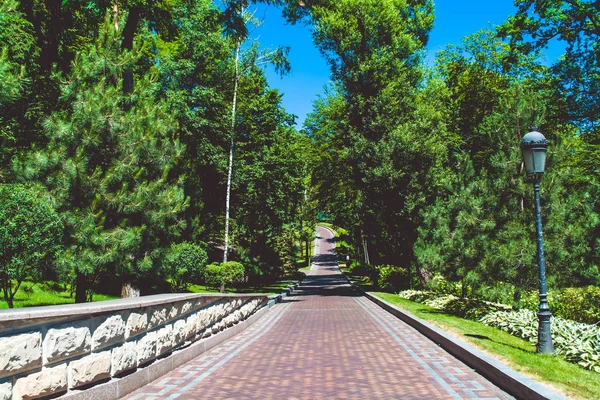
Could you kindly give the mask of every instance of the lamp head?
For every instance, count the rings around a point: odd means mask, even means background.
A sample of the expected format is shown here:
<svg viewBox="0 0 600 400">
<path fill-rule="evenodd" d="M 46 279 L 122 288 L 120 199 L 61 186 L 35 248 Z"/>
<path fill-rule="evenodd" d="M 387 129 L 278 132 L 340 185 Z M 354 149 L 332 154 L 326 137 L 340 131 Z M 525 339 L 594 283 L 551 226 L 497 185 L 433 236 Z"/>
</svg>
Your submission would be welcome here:
<svg viewBox="0 0 600 400">
<path fill-rule="evenodd" d="M 542 133 L 534 130 L 525 135 L 520 142 L 520 146 L 526 170 L 528 174 L 543 174 L 545 169 L 546 154 L 549 143 Z"/>
</svg>

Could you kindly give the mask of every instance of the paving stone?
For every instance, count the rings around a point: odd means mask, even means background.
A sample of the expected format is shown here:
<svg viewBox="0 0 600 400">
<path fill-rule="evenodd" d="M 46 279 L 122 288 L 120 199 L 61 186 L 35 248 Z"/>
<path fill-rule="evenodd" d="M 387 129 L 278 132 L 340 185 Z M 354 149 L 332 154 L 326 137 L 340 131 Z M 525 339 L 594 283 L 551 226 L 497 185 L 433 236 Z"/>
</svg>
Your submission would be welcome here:
<svg viewBox="0 0 600 400">
<path fill-rule="evenodd" d="M 298 290 L 273 307 L 257 322 L 241 333 L 131 394 L 128 399 L 151 399 L 166 398 L 189 399 L 463 399 L 512 399 L 508 395 L 477 374 L 416 331 L 367 299 L 346 283 L 337 266 L 334 244 L 328 231 L 322 228 L 319 233 L 321 237 L 315 266 Z M 218 303 L 213 307 L 214 315 L 219 315 L 228 307 Z M 211 327 L 217 330 L 225 324 L 225 320 L 221 320 Z M 246 314 L 243 305 L 239 314 Z"/>
</svg>

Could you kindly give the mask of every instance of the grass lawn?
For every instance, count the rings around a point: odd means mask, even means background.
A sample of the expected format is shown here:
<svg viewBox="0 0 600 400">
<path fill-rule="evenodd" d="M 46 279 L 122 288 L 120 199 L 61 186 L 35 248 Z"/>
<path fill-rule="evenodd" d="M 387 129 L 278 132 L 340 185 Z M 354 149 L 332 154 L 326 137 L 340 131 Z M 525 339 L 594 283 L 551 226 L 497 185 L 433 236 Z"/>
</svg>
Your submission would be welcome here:
<svg viewBox="0 0 600 400">
<path fill-rule="evenodd" d="M 567 397 L 577 399 L 600 399 L 600 374 L 586 370 L 574 364 L 569 363 L 558 356 L 539 355 L 535 353 L 535 347 L 530 343 L 500 330 L 475 321 L 468 320 L 447 314 L 429 306 L 404 299 L 395 294 L 371 291 L 371 293 L 392 304 L 456 336 L 508 365 L 515 370 L 529 376 L 536 381 L 548 384 L 563 392 Z"/>
<path fill-rule="evenodd" d="M 75 303 L 74 293 L 72 298 L 69 289 L 63 290 L 64 286 L 56 290 L 49 285 L 44 283 L 39 283 L 35 284 L 31 282 L 25 281 L 21 286 L 14 299 L 14 308 L 21 308 L 25 307 L 67 304 Z M 117 297 L 100 294 L 94 294 L 93 299 L 95 301 L 109 300 L 119 298 Z M 4 309 L 8 308 L 8 304 L 3 297 L 0 300 L 0 309 Z"/>
<path fill-rule="evenodd" d="M 54 288 L 50 284 L 42 283 L 35 284 L 31 282 L 24 282 L 14 298 L 14 308 L 21 308 L 25 307 L 67 304 L 75 303 L 74 295 L 72 298 L 69 289 L 63 290 L 62 286 L 58 290 Z M 268 284 L 251 286 L 239 288 L 227 288 L 225 293 L 266 293 L 270 295 L 282 292 L 289 284 L 289 282 L 278 282 Z M 203 285 L 189 285 L 189 291 L 195 293 L 220 293 L 218 288 L 207 287 Z M 114 299 L 118 299 L 118 297 L 95 293 L 93 297 L 93 302 Z M 8 308 L 8 304 L 2 297 L 0 300 L 0 309 L 4 309 Z"/>
<path fill-rule="evenodd" d="M 265 293 L 270 295 L 279 293 L 283 291 L 291 283 L 287 282 L 278 282 L 274 283 L 260 285 L 256 285 L 238 288 L 226 288 L 226 293 L 233 294 Z M 219 293 L 219 289 L 202 285 L 190 285 L 188 288 L 190 292 L 195 293 Z"/>
</svg>

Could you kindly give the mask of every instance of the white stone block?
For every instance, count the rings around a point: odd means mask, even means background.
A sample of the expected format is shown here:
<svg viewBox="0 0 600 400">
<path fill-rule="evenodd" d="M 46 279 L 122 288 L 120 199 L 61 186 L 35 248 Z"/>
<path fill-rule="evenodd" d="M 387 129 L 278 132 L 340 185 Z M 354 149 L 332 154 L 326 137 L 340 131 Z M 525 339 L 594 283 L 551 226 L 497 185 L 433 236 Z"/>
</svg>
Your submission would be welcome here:
<svg viewBox="0 0 600 400">
<path fill-rule="evenodd" d="M 187 336 L 186 334 L 187 332 L 187 328 L 186 321 L 185 319 L 181 319 L 176 321 L 173 325 L 173 331 L 172 335 L 173 339 L 173 346 L 177 346 L 181 343 L 183 343 Z"/>
<path fill-rule="evenodd" d="M 186 328 L 185 337 L 188 338 L 195 336 L 195 335 L 197 331 L 197 314 L 191 314 L 186 320 Z"/>
<path fill-rule="evenodd" d="M 137 346 L 135 342 L 127 342 L 122 346 L 112 349 L 112 360 L 111 375 L 114 376 L 123 372 L 128 371 L 137 367 Z"/>
<path fill-rule="evenodd" d="M 40 331 L 0 338 L 0 377 L 11 375 L 42 366 L 42 341 Z"/>
<path fill-rule="evenodd" d="M 17 379 L 14 385 L 13 390 L 12 400 L 20 400 L 33 399 L 58 394 L 67 390 L 67 365 L 63 364 L 58 366 L 50 368 L 45 368 L 40 372 L 28 375 L 24 377 Z"/>
<path fill-rule="evenodd" d="M 111 366 L 111 350 L 98 353 L 94 353 L 83 358 L 69 363 L 69 388 L 74 388 L 92 383 L 104 379 L 110 378 Z"/>
<path fill-rule="evenodd" d="M 120 342 L 122 342 L 125 338 L 125 322 L 121 314 L 117 314 L 106 317 L 101 317 L 95 321 L 94 325 L 97 325 L 92 334 L 92 351 Z"/>
<path fill-rule="evenodd" d="M 161 355 L 167 352 L 174 347 L 173 328 L 173 324 L 169 324 L 157 331 L 156 350 L 156 355 Z"/>
<path fill-rule="evenodd" d="M 148 313 L 141 313 L 131 312 L 128 318 L 126 323 L 126 327 L 125 338 L 129 338 L 137 335 L 145 331 L 148 327 Z"/>
<path fill-rule="evenodd" d="M 147 329 L 151 329 L 162 325 L 167 321 L 167 309 L 164 307 L 158 307 L 151 310 L 150 321 Z"/>
<path fill-rule="evenodd" d="M 193 302 L 191 301 L 186 301 L 188 302 L 184 302 L 181 308 L 181 314 L 185 314 L 189 312 L 192 308 L 193 306 Z"/>
<path fill-rule="evenodd" d="M 179 315 L 179 309 L 178 305 L 175 304 L 171 306 L 168 316 L 168 320 L 171 320 L 175 318 Z"/>
<path fill-rule="evenodd" d="M 12 396 L 12 388 L 13 390 L 12 382 L 10 380 L 6 381 L 0 382 L 0 400 L 11 400 Z"/>
<path fill-rule="evenodd" d="M 87 353 L 91 351 L 91 336 L 89 326 L 89 322 L 85 322 L 66 324 L 53 328 L 49 329 L 43 340 L 43 356 L 44 364 L 61 360 L 78 355 Z"/>
<path fill-rule="evenodd" d="M 138 365 L 154 359 L 157 355 L 156 350 L 157 335 L 156 332 L 150 332 L 145 335 L 139 340 L 137 341 L 136 348 L 137 357 Z"/>
</svg>

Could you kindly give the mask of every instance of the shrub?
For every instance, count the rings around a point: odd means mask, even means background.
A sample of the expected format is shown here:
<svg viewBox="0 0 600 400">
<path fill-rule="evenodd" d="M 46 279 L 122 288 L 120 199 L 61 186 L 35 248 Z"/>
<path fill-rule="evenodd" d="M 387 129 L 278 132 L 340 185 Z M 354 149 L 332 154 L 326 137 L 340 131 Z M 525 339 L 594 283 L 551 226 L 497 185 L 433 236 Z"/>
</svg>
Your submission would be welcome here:
<svg viewBox="0 0 600 400">
<path fill-rule="evenodd" d="M 492 312 L 501 311 L 508 311 L 512 309 L 511 307 L 502 304 L 489 302 L 479 299 L 467 298 L 463 298 L 452 295 L 447 295 L 424 302 L 429 306 L 440 309 L 447 313 L 455 315 L 466 319 L 477 320 L 487 314 Z"/>
<path fill-rule="evenodd" d="M 189 283 L 203 279 L 205 267 L 208 260 L 207 252 L 201 247 L 195 244 L 185 242 L 172 245 L 163 261 L 163 266 L 171 282 L 172 287 L 174 291 L 182 291 L 186 290 Z"/>
<path fill-rule="evenodd" d="M 245 272 L 243 265 L 241 263 L 233 261 L 229 261 L 225 263 L 214 263 L 206 266 L 204 273 L 205 280 L 207 285 L 213 287 L 219 287 L 222 294 L 225 290 L 225 287 L 230 285 L 235 282 L 239 282 L 243 280 Z"/>
<path fill-rule="evenodd" d="M 585 287 L 556 289 L 548 291 L 548 297 L 549 305 L 553 315 L 578 322 L 594 324 L 600 321 L 600 287 L 594 286 Z M 533 311 L 537 311 L 539 303 L 538 291 L 532 291 L 525 294 L 521 299 L 519 303 L 520 308 L 524 308 Z"/>
<path fill-rule="evenodd" d="M 357 276 L 365 276 L 370 278 L 372 282 L 378 282 L 378 271 L 376 267 L 372 265 L 363 264 L 358 261 L 352 261 L 350 265 L 350 274 Z"/>
<path fill-rule="evenodd" d="M 404 268 L 396 266 L 390 265 L 382 265 L 376 267 L 378 272 L 378 278 L 377 283 L 380 288 L 386 290 L 397 290 L 406 289 L 410 287 L 410 282 L 411 278 L 408 270 Z"/>
<path fill-rule="evenodd" d="M 566 288 L 553 293 L 550 306 L 554 315 L 580 322 L 593 324 L 600 321 L 600 287 L 594 286 L 571 288 Z"/>
<path fill-rule="evenodd" d="M 0 184 L 0 249 L 0 281 L 8 306 L 12 309 L 14 298 L 23 280 L 30 277 L 35 280 L 40 280 L 43 275 L 43 267 L 50 264 L 49 261 L 58 250 L 63 227 L 58 215 L 49 202 L 32 189 L 21 185 L 11 184 Z"/>
<path fill-rule="evenodd" d="M 399 297 L 412 301 L 423 303 L 428 300 L 432 299 L 438 296 L 435 292 L 430 291 L 410 290 L 406 290 L 398 293 Z"/>
<path fill-rule="evenodd" d="M 557 354 L 563 354 L 566 360 L 577 364 L 587 369 L 600 372 L 600 326 L 580 323 L 554 316 L 551 327 L 553 340 Z M 483 317 L 479 320 L 487 325 L 492 326 L 529 341 L 533 344 L 537 342 L 538 319 L 535 312 L 528 310 L 506 312 L 494 312 Z"/>
<path fill-rule="evenodd" d="M 445 279 L 442 275 L 436 274 L 427 282 L 427 289 L 437 293 L 444 294 L 457 294 L 459 291 L 456 284 Z"/>
</svg>

